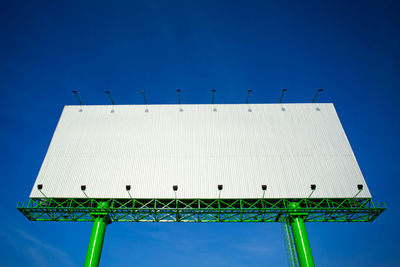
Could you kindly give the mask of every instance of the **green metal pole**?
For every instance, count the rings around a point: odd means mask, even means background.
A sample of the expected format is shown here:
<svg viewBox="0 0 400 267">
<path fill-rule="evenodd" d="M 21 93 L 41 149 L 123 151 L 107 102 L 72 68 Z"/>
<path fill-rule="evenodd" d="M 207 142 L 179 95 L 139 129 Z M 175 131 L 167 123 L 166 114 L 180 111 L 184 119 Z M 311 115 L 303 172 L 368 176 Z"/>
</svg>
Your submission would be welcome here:
<svg viewBox="0 0 400 267">
<path fill-rule="evenodd" d="M 104 216 L 100 216 L 95 218 L 93 225 L 89 243 L 89 245 L 88 249 L 84 266 L 87 267 L 95 267 L 99 266 L 102 248 L 106 229 L 107 223 L 107 218 Z"/>
<path fill-rule="evenodd" d="M 99 266 L 100 259 L 106 228 L 106 227 L 109 222 L 109 220 L 107 212 L 101 212 L 101 210 L 107 209 L 109 206 L 107 202 L 101 202 L 97 205 L 100 212 L 92 214 L 94 220 L 91 234 L 88 249 L 84 266 L 87 267 L 95 267 Z"/>
<path fill-rule="evenodd" d="M 313 267 L 315 266 L 312 255 L 311 249 L 308 238 L 305 225 L 304 220 L 302 217 L 298 216 L 293 216 L 291 222 L 291 226 L 296 247 L 296 250 L 298 258 L 299 263 L 301 267 Z"/>
</svg>

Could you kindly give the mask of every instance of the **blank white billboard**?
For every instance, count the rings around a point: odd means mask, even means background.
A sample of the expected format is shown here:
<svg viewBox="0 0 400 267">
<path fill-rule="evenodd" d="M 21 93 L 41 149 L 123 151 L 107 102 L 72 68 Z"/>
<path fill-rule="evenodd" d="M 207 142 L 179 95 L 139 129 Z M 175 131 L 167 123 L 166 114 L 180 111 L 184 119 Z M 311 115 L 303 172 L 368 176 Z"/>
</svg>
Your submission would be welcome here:
<svg viewBox="0 0 400 267">
<path fill-rule="evenodd" d="M 219 197 L 223 199 L 242 198 L 306 198 L 310 196 L 312 183 L 317 188 L 310 198 L 352 198 L 359 192 L 358 185 L 363 185 L 363 189 L 357 197 L 372 198 L 333 105 L 333 104 L 248 104 L 200 105 L 154 105 L 78 106 L 65 106 L 30 196 L 32 198 L 44 198 L 43 194 L 52 198 L 161 198 L 214 199 Z M 130 185 L 130 191 L 126 191 L 126 185 Z M 262 185 L 268 186 L 264 192 Z M 177 191 L 172 190 L 177 184 Z M 222 184 L 222 190 L 217 189 Z"/>
</svg>

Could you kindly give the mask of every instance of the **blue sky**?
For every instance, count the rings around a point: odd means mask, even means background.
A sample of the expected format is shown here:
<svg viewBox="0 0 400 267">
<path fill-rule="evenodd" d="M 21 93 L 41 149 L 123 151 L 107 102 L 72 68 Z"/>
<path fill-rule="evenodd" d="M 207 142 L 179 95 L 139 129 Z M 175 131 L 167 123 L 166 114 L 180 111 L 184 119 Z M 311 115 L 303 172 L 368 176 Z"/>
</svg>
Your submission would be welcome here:
<svg viewBox="0 0 400 267">
<path fill-rule="evenodd" d="M 81 266 L 84 260 L 91 228 L 91 223 L 44 223 L 30 222 L 15 209 L 16 202 L 27 200 L 64 105 L 77 103 L 70 90 L 78 89 L 84 104 L 109 104 L 104 90 L 110 87 L 116 104 L 143 104 L 143 99 L 138 90 L 145 89 L 149 103 L 176 103 L 176 88 L 182 88 L 182 103 L 210 103 L 212 87 L 217 89 L 216 103 L 244 103 L 248 89 L 254 89 L 249 101 L 257 103 L 276 103 L 279 99 L 281 88 L 288 88 L 285 102 L 310 102 L 317 88 L 326 89 L 317 100 L 334 103 L 374 200 L 387 202 L 389 209 L 373 223 L 334 224 L 316 223 L 307 225 L 315 261 L 318 266 L 398 266 L 399 204 L 395 201 L 399 193 L 399 89 L 400 85 L 399 6 L 396 1 L 40 1 L 2 1 L 0 11 L 0 90 L 1 95 L 0 132 L 2 201 L 0 207 L 0 266 Z M 108 226 L 101 262 L 102 266 L 154 266 L 159 264 L 173 266 L 288 266 L 280 224 L 175 224 L 115 223 Z"/>
</svg>

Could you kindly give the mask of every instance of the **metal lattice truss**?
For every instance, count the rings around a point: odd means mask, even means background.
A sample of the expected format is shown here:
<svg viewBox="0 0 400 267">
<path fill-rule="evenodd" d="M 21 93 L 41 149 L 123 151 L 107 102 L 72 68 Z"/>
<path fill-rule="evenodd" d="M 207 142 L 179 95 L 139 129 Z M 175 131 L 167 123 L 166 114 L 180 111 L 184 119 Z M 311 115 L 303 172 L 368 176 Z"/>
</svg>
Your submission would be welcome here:
<svg viewBox="0 0 400 267">
<path fill-rule="evenodd" d="M 285 222 L 290 215 L 301 215 L 306 222 L 371 222 L 386 209 L 386 204 L 374 202 L 370 199 L 349 198 L 345 199 L 238 199 L 231 200 L 227 199 L 70 199 L 57 199 L 46 198 L 42 199 L 31 199 L 27 202 L 19 202 L 17 208 L 21 212 L 31 221 L 93 221 L 97 214 L 107 215 L 111 222 Z M 298 203 L 300 207 L 294 209 L 291 203 Z"/>
<path fill-rule="evenodd" d="M 298 260 L 296 253 L 296 248 L 293 236 L 293 234 L 289 221 L 285 221 L 287 222 L 282 223 L 282 226 L 284 234 L 284 238 L 287 254 L 289 265 L 291 267 L 299 267 Z"/>
</svg>

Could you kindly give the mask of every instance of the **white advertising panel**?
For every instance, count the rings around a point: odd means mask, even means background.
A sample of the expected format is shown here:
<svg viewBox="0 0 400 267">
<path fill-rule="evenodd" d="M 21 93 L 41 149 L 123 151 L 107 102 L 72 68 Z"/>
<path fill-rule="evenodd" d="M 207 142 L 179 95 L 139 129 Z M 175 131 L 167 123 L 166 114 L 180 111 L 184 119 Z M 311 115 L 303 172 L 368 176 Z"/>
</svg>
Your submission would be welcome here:
<svg viewBox="0 0 400 267">
<path fill-rule="evenodd" d="M 53 198 L 163 198 L 211 199 L 262 198 L 346 198 L 353 197 L 359 192 L 358 185 L 363 185 L 363 190 L 356 197 L 367 198 L 371 196 L 333 105 L 316 103 L 312 104 L 248 104 L 200 105 L 148 105 L 84 106 L 65 106 L 30 196 L 32 198 L 41 198 L 45 196 Z M 312 184 L 317 187 L 310 197 Z M 264 192 L 262 185 L 268 186 Z M 127 192 L 126 185 L 132 188 Z M 177 184 L 177 191 L 172 189 Z M 222 184 L 222 190 L 217 189 Z"/>
</svg>

